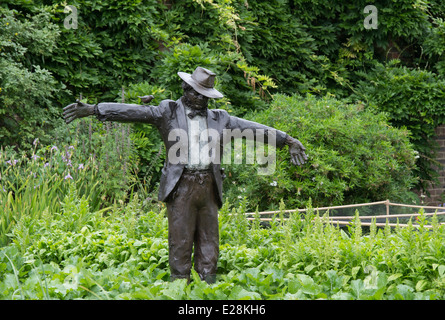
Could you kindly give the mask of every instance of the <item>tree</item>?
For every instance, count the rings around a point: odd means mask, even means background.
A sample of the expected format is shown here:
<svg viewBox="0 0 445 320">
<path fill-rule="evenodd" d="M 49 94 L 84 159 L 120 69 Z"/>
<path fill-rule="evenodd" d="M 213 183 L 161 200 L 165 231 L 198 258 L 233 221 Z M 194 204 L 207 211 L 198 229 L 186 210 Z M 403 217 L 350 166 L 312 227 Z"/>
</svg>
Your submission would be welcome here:
<svg viewBox="0 0 445 320">
<path fill-rule="evenodd" d="M 59 111 L 53 101 L 56 92 L 63 89 L 63 86 L 59 85 L 50 72 L 37 64 L 36 58 L 39 57 L 43 61 L 52 53 L 56 46 L 56 41 L 59 34 L 58 28 L 50 22 L 49 13 L 40 12 L 32 16 L 24 16 L 16 10 L 10 10 L 0 7 L 0 14 L 2 18 L 0 24 L 0 137 L 1 145 L 11 145 L 22 146 L 29 145 L 36 137 L 48 142 L 47 130 L 52 127 L 54 118 Z"/>
</svg>

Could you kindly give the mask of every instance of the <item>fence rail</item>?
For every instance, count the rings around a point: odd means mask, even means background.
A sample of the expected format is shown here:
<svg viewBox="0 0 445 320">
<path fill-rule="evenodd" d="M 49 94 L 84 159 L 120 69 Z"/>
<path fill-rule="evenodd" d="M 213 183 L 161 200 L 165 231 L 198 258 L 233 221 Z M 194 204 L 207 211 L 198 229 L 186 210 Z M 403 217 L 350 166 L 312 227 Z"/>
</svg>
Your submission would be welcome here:
<svg viewBox="0 0 445 320">
<path fill-rule="evenodd" d="M 433 206 L 412 205 L 389 202 L 391 201 L 387 200 L 369 203 L 354 204 L 339 206 L 312 208 L 314 209 L 297 209 L 286 210 L 254 212 L 245 213 L 248 220 L 253 220 L 257 218 L 250 216 L 255 215 L 259 215 L 261 221 L 265 221 L 280 220 L 280 217 L 268 218 L 264 215 L 291 214 L 297 212 L 302 213 L 311 210 L 315 212 L 357 208 L 368 206 L 385 205 L 386 209 L 386 214 L 382 215 L 360 215 L 358 216 L 363 226 L 369 226 L 373 223 L 365 220 L 377 219 L 376 220 L 375 224 L 382 227 L 387 225 L 393 227 L 397 226 L 404 227 L 409 225 L 405 223 L 389 223 L 389 219 L 408 218 L 416 217 L 420 215 L 419 211 L 423 208 L 424 212 L 423 215 L 428 216 L 445 216 L 445 207 Z M 339 225 L 347 225 L 351 223 L 351 220 L 355 218 L 355 215 L 349 215 L 347 216 L 328 216 L 326 222 Z M 395 214 L 391 214 L 391 206 L 409 208 L 417 210 L 413 213 Z M 434 212 L 427 212 L 424 210 L 434 210 Z M 431 225 L 425 225 L 426 228 L 431 228 Z M 414 228 L 419 225 L 413 224 Z M 445 224 L 445 222 L 440 222 L 440 224 Z M 289 218 L 281 218 L 287 220 Z"/>
</svg>

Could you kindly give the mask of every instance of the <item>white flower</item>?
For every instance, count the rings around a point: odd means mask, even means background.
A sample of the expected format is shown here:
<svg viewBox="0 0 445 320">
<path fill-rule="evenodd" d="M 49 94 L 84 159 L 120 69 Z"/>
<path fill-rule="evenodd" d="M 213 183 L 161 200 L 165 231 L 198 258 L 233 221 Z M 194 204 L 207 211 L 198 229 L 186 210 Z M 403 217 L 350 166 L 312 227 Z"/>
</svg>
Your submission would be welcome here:
<svg viewBox="0 0 445 320">
<path fill-rule="evenodd" d="M 275 186 L 273 187 L 277 186 L 277 181 L 274 181 L 270 183 L 270 186 Z"/>
</svg>

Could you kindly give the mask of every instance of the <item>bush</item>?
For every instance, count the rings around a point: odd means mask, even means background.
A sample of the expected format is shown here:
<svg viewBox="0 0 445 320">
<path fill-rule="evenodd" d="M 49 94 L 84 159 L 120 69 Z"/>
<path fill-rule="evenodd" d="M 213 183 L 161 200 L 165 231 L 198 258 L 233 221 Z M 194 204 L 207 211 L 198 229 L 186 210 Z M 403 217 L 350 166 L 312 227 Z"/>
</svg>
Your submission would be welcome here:
<svg viewBox="0 0 445 320">
<path fill-rule="evenodd" d="M 408 131 L 394 128 L 388 125 L 387 117 L 383 113 L 376 114 L 368 110 L 361 104 L 349 104 L 345 101 L 329 97 L 317 98 L 311 95 L 305 97 L 276 95 L 271 107 L 265 111 L 251 114 L 249 119 L 279 129 L 300 140 L 306 148 L 309 159 L 308 163 L 301 167 L 291 166 L 287 147 L 277 152 L 277 163 L 275 172 L 271 175 L 260 176 L 256 174 L 257 165 L 231 165 L 226 167 L 227 175 L 232 178 L 225 180 L 225 195 L 234 203 L 238 197 L 247 197 L 252 210 L 257 206 L 261 210 L 277 206 L 282 198 L 288 208 L 304 207 L 311 198 L 315 207 L 367 202 L 388 199 L 396 201 L 411 202 L 415 196 L 409 191 L 416 181 L 412 172 L 415 167 L 415 153 L 409 141 Z"/>
<path fill-rule="evenodd" d="M 437 144 L 434 140 L 436 126 L 445 123 L 445 80 L 431 72 L 424 70 L 411 69 L 398 65 L 400 61 L 395 60 L 386 65 L 377 64 L 371 72 L 361 73 L 362 79 L 358 84 L 354 94 L 351 98 L 364 101 L 376 112 L 387 112 L 389 121 L 392 125 L 400 128 L 404 127 L 410 131 L 410 139 L 414 146 L 415 150 L 419 152 L 420 157 L 417 161 L 417 167 L 415 172 L 420 178 L 418 187 L 426 190 L 430 182 L 435 180 L 438 176 L 436 167 L 438 163 L 434 161 Z"/>
<path fill-rule="evenodd" d="M 0 146 L 13 145 L 21 147 L 28 147 L 36 137 L 44 141 L 51 141 L 47 131 L 53 128 L 58 111 L 53 103 L 56 93 L 62 89 L 49 71 L 41 67 L 34 61 L 34 57 L 38 55 L 42 61 L 49 56 L 55 48 L 57 38 L 59 34 L 57 27 L 50 22 L 49 14 L 40 11 L 34 15 L 23 20 L 19 20 L 20 12 L 9 10 L 0 7 L 0 16 L 2 17 L 0 27 Z"/>
</svg>

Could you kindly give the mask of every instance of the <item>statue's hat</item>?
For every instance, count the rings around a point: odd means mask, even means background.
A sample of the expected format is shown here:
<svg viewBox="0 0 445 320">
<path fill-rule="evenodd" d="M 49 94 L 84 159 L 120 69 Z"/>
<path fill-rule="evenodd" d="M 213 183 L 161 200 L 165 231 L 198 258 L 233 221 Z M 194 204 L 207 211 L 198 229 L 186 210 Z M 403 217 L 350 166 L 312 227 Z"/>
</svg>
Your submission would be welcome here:
<svg viewBox="0 0 445 320">
<path fill-rule="evenodd" d="M 214 89 L 214 84 L 216 75 L 211 71 L 207 69 L 201 67 L 197 67 L 193 73 L 194 74 L 190 74 L 183 72 L 178 72 L 179 77 L 195 89 L 199 93 L 209 98 L 222 98 L 223 96 L 218 90 Z"/>
</svg>

